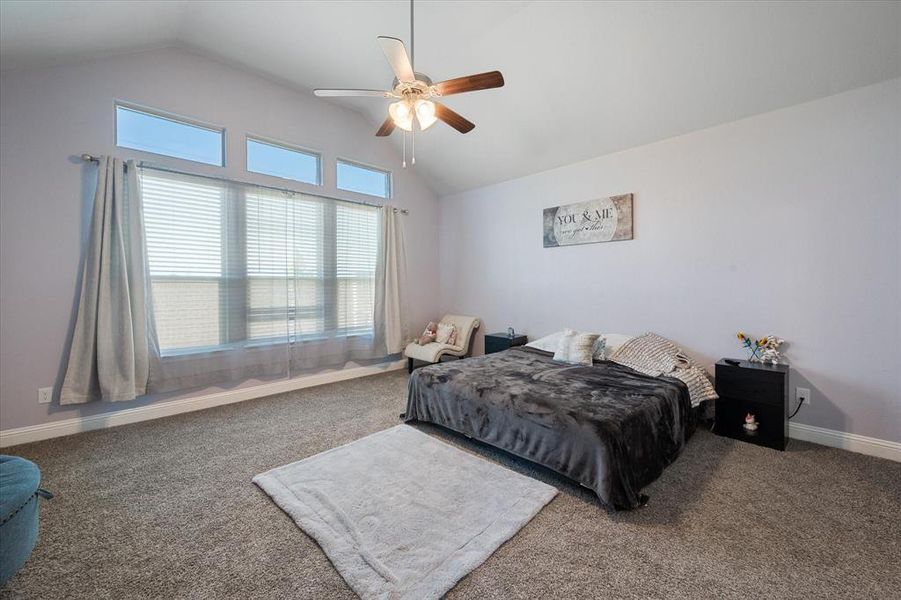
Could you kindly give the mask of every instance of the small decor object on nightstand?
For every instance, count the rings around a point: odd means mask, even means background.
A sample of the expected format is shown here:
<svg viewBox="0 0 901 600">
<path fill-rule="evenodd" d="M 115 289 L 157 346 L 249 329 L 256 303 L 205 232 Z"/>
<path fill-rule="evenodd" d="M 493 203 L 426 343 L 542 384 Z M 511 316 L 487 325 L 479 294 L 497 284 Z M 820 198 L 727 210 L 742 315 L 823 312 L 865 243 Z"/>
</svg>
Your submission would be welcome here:
<svg viewBox="0 0 901 600">
<path fill-rule="evenodd" d="M 756 422 L 754 414 L 748 412 L 745 418 L 745 422 L 743 426 L 746 431 L 750 433 L 757 431 L 758 427 L 758 423 Z"/>
<path fill-rule="evenodd" d="M 783 362 L 782 356 L 778 349 L 785 341 L 772 334 L 756 340 L 748 336 L 741 330 L 737 332 L 736 336 L 748 352 L 749 358 L 749 362 L 756 362 L 776 364 Z"/>
<path fill-rule="evenodd" d="M 514 338 L 515 336 L 515 332 L 513 327 L 508 327 L 507 330 L 507 336 L 510 338 Z"/>
<path fill-rule="evenodd" d="M 506 350 L 512 347 L 525 345 L 528 341 L 527 335 L 508 335 L 512 328 L 508 328 L 507 332 L 500 333 L 486 334 L 484 339 L 485 349 L 485 354 L 490 354 Z"/>
</svg>

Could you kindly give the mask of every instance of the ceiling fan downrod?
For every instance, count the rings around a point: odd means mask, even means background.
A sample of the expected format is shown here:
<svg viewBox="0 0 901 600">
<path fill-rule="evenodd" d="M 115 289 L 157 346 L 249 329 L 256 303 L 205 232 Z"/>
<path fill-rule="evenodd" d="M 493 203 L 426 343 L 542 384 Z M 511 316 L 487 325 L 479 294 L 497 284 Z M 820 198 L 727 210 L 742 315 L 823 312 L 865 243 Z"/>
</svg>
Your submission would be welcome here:
<svg viewBox="0 0 901 600">
<path fill-rule="evenodd" d="M 414 10 L 414 0 L 410 0 L 410 62 L 411 68 L 415 75 L 415 33 Z M 411 165 L 415 165 L 415 127 L 413 127 L 411 131 Z M 403 132 L 404 142 L 404 148 L 403 153 L 402 168 L 406 168 L 406 131 Z"/>
<path fill-rule="evenodd" d="M 411 67 L 415 73 L 415 37 L 414 20 L 414 0 L 410 0 L 410 41 L 411 45 L 410 54 L 410 59 Z"/>
</svg>

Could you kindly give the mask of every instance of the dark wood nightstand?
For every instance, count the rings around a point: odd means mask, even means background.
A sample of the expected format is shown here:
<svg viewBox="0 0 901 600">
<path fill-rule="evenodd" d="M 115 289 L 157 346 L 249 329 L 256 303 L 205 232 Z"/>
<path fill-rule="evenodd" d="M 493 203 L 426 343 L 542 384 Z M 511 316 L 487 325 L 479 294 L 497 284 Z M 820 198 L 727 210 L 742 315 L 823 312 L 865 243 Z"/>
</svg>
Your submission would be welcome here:
<svg viewBox="0 0 901 600">
<path fill-rule="evenodd" d="M 528 341 L 527 335 L 515 335 L 511 338 L 505 333 L 494 333 L 492 334 L 486 334 L 484 340 L 485 354 L 489 354 L 499 352 L 515 346 L 525 345 Z"/>
<path fill-rule="evenodd" d="M 783 451 L 788 441 L 788 391 L 790 366 L 781 364 L 777 365 L 757 363 L 741 360 L 738 365 L 729 364 L 723 358 L 715 365 L 715 385 L 719 398 L 716 402 L 714 430 L 717 434 Z M 758 423 L 758 429 L 754 432 L 748 432 L 743 427 L 746 413 L 754 414 Z"/>
</svg>

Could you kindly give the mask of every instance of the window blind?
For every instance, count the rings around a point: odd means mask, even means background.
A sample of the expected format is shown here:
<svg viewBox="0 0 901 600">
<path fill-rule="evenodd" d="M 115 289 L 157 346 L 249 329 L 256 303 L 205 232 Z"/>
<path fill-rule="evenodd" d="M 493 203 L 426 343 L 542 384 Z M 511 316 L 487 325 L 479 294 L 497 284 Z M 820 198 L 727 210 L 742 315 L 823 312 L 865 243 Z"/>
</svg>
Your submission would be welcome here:
<svg viewBox="0 0 901 600">
<path fill-rule="evenodd" d="M 373 334 L 374 279 L 378 249 L 379 209 L 247 185 L 143 168 L 141 173 L 146 237 L 153 301 L 153 313 L 160 349 L 164 356 L 239 347 L 310 342 Z M 328 352 L 336 353 L 333 343 Z"/>
<path fill-rule="evenodd" d="M 370 207 L 355 205 L 337 205 L 336 254 L 336 270 L 338 302 L 337 327 L 349 333 L 361 333 L 371 331 L 374 299 L 374 279 L 378 241 L 378 212 Z"/>
<path fill-rule="evenodd" d="M 150 272 L 156 330 L 162 350 L 189 349 L 220 345 L 222 341 L 220 332 L 221 308 L 220 297 L 223 291 L 224 259 L 225 190 L 220 186 L 197 181 L 185 181 L 174 178 L 152 175 L 143 177 L 142 188 L 148 264 Z"/>
</svg>

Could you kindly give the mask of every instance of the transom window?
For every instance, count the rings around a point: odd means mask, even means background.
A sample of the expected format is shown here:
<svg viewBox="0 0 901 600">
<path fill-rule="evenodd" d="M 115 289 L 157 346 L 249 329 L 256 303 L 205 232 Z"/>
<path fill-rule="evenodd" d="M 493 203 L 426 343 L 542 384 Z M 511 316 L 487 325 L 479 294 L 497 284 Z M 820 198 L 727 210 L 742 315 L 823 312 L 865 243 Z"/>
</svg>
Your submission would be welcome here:
<svg viewBox="0 0 901 600">
<path fill-rule="evenodd" d="M 315 185 L 321 185 L 321 158 L 319 154 L 269 141 L 250 137 L 248 136 L 246 142 L 247 170 L 253 172 L 302 182 Z"/>
<path fill-rule="evenodd" d="M 206 126 L 178 117 L 145 109 L 141 109 L 122 104 L 116 104 L 116 142 L 117 146 L 223 167 L 225 163 L 224 142 L 224 129 Z"/>
<path fill-rule="evenodd" d="M 387 199 L 391 197 L 391 173 L 386 171 L 352 162 L 339 159 L 337 163 L 337 185 L 338 189 L 365 194 Z"/>
</svg>

